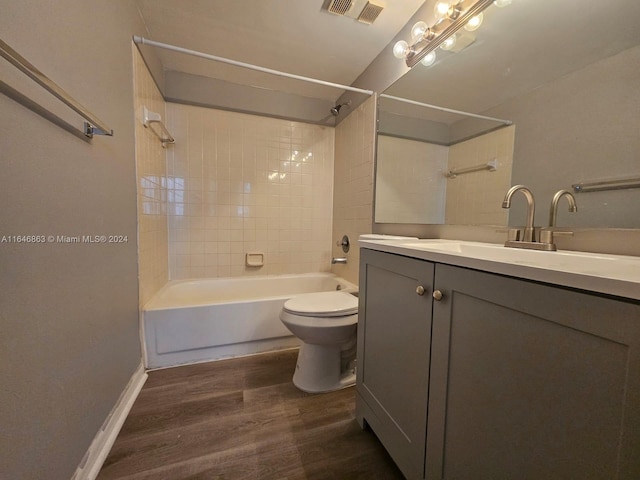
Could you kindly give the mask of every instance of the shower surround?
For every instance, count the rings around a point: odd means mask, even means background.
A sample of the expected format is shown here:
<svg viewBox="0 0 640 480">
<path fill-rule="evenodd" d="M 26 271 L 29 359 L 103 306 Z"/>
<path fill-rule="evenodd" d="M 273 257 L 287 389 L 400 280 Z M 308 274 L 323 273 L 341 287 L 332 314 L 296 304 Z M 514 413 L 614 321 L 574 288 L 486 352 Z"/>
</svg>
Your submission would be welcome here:
<svg viewBox="0 0 640 480">
<path fill-rule="evenodd" d="M 166 187 L 169 240 L 169 266 L 171 279 L 230 277 L 246 275 L 266 275 L 330 271 L 333 194 L 334 148 L 334 128 L 173 103 L 166 103 L 168 129 L 177 140 L 168 150 Z M 264 267 L 246 267 L 245 259 L 246 252 L 265 252 Z"/>
</svg>

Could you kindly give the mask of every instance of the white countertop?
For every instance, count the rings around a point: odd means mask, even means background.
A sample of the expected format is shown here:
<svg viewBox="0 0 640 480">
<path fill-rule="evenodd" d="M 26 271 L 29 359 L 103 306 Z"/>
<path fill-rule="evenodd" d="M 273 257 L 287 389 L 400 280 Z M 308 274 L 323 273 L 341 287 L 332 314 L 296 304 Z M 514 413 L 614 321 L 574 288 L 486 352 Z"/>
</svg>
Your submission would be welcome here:
<svg viewBox="0 0 640 480">
<path fill-rule="evenodd" d="M 451 265 L 470 268 L 500 274 L 632 299 L 640 301 L 640 257 L 568 251 L 549 252 L 510 248 L 497 244 L 439 239 L 420 239 L 416 238 L 378 235 L 364 235 L 359 238 L 360 247 Z"/>
</svg>

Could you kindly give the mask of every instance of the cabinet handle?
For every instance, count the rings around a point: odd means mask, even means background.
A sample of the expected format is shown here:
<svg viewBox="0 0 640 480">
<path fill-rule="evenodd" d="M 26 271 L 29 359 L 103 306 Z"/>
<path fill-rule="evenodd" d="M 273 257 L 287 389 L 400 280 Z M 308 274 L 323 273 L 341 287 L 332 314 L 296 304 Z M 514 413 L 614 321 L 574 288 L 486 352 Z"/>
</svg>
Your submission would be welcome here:
<svg viewBox="0 0 640 480">
<path fill-rule="evenodd" d="M 425 292 L 425 288 L 421 285 L 419 285 L 416 289 L 416 293 L 420 296 L 424 295 Z"/>
<path fill-rule="evenodd" d="M 436 301 L 440 301 L 443 297 L 443 293 L 439 290 L 435 290 L 432 295 L 433 297 Z"/>
</svg>

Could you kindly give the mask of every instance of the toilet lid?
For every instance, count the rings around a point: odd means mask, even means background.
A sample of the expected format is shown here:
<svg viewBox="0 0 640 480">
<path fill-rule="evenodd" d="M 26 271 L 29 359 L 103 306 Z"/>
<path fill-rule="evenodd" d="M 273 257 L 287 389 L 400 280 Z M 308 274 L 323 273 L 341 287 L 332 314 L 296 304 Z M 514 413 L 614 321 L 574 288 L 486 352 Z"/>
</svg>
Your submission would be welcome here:
<svg viewBox="0 0 640 480">
<path fill-rule="evenodd" d="M 344 316 L 356 314 L 358 310 L 358 299 L 354 296 L 345 292 L 332 291 L 330 292 L 322 292 L 299 295 L 286 301 L 283 308 L 290 313 L 305 316 L 330 317 Z"/>
</svg>

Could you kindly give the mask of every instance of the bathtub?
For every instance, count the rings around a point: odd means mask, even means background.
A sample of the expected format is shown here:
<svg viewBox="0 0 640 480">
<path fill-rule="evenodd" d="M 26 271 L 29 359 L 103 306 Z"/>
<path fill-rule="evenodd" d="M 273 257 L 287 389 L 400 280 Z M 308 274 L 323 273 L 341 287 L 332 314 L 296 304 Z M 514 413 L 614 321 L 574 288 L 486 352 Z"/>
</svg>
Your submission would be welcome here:
<svg viewBox="0 0 640 480">
<path fill-rule="evenodd" d="M 324 291 L 341 290 L 355 292 L 358 287 L 330 273 L 307 274 L 170 281 L 144 306 L 142 314 L 142 330 L 147 367 L 152 369 L 220 359 L 298 346 L 299 342 L 286 328 L 278 317 L 285 301 L 298 294 Z"/>
</svg>

